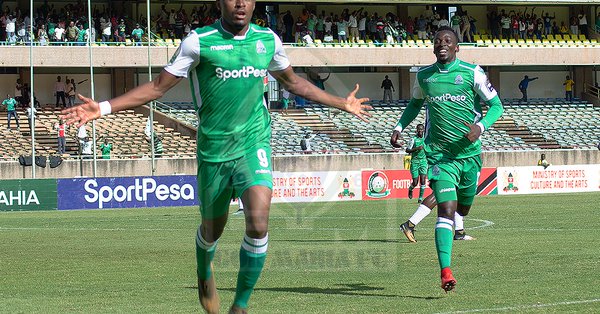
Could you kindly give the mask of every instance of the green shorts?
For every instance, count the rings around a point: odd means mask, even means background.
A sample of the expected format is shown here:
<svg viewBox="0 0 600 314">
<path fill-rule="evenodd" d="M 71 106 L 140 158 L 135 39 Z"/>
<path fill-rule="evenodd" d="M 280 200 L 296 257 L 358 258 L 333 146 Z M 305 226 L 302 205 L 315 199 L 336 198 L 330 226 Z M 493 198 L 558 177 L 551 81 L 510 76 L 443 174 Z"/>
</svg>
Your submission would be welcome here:
<svg viewBox="0 0 600 314">
<path fill-rule="evenodd" d="M 428 176 L 438 204 L 450 201 L 457 201 L 459 204 L 468 206 L 472 205 L 475 196 L 477 192 L 478 181 L 482 165 L 481 159 L 479 155 L 463 159 L 452 159 L 444 158 L 434 163 L 429 167 Z"/>
<path fill-rule="evenodd" d="M 411 160 L 410 171 L 411 175 L 413 179 L 418 177 L 420 175 L 426 175 L 428 167 L 427 162 L 426 160 L 420 161 L 413 159 Z"/>
<path fill-rule="evenodd" d="M 231 199 L 235 197 L 239 197 L 250 187 L 256 185 L 266 186 L 272 189 L 272 181 L 271 148 L 269 142 L 258 144 L 248 153 L 242 157 L 234 160 L 223 162 L 206 162 L 200 161 L 198 165 L 198 195 L 200 203 L 200 211 L 203 219 L 213 219 L 222 216 L 227 213 Z"/>
</svg>

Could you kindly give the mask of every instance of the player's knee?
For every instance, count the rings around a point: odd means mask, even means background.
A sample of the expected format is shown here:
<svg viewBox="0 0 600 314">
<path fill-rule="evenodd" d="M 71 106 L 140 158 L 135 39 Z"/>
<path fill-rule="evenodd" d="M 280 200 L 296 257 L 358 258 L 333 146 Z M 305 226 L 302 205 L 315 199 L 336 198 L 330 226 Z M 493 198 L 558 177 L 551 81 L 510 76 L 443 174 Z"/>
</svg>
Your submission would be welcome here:
<svg viewBox="0 0 600 314">
<path fill-rule="evenodd" d="M 462 204 L 458 204 L 456 212 L 457 211 L 462 217 L 467 216 L 470 210 L 471 206 L 470 204 L 468 205 Z"/>
</svg>

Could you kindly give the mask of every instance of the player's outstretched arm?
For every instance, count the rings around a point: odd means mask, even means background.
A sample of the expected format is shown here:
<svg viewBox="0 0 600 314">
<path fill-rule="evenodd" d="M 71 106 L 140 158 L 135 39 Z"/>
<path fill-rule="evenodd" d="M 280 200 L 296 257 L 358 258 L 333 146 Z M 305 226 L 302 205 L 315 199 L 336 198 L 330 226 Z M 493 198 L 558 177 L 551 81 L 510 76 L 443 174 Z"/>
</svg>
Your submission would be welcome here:
<svg viewBox="0 0 600 314">
<path fill-rule="evenodd" d="M 356 98 L 356 95 L 359 89 L 359 85 L 357 83 L 354 90 L 350 92 L 346 98 L 344 98 L 330 94 L 322 90 L 303 78 L 294 73 L 292 67 L 288 67 L 281 71 L 272 71 L 271 75 L 281 83 L 285 89 L 294 94 L 310 100 L 316 102 L 326 105 L 330 107 L 337 108 L 353 114 L 360 119 L 364 121 L 368 121 L 367 118 L 371 115 L 366 111 L 372 109 L 372 107 L 363 103 L 370 100 L 367 98 Z"/>
<path fill-rule="evenodd" d="M 167 71 L 163 70 L 157 78 L 152 81 L 139 86 L 122 95 L 105 102 L 99 103 L 92 99 L 83 96 L 79 94 L 78 97 L 83 103 L 77 106 L 63 110 L 61 113 L 67 124 L 76 124 L 78 127 L 92 120 L 97 119 L 103 115 L 137 107 L 162 97 L 165 93 L 178 83 L 182 78 L 173 75 Z"/>
</svg>

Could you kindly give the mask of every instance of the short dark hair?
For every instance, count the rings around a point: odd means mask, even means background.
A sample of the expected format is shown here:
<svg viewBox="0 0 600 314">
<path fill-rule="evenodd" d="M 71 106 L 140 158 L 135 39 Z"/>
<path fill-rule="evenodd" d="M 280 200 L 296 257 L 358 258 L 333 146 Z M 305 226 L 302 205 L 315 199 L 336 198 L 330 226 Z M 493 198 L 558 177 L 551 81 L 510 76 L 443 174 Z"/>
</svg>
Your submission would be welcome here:
<svg viewBox="0 0 600 314">
<path fill-rule="evenodd" d="M 448 26 L 443 26 L 439 28 L 435 34 L 434 38 L 437 37 L 438 33 L 446 31 L 449 32 L 451 32 L 454 36 L 457 42 L 459 41 L 458 39 L 458 35 L 455 30 Z"/>
</svg>

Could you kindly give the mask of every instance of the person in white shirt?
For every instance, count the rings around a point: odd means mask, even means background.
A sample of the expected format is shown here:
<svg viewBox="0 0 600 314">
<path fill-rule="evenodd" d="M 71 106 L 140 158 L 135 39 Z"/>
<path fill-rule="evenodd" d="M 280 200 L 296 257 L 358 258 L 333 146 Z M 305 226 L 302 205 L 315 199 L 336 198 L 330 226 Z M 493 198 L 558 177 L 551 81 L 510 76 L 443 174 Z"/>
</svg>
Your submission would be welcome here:
<svg viewBox="0 0 600 314">
<path fill-rule="evenodd" d="M 61 81 L 61 76 L 58 76 L 54 86 L 54 91 L 56 98 L 55 108 L 59 106 L 59 99 L 63 100 L 62 101 L 63 107 L 66 107 L 65 88 L 65 83 Z"/>
<path fill-rule="evenodd" d="M 9 15 L 7 19 L 5 21 L 6 25 L 5 27 L 7 43 L 12 44 L 16 42 L 15 29 L 16 31 L 16 18 L 11 15 Z"/>
<path fill-rule="evenodd" d="M 35 118 L 36 113 L 37 115 L 37 110 L 33 107 L 28 107 L 27 110 L 27 115 L 29 127 L 30 132 L 35 126 L 34 120 Z"/>
<path fill-rule="evenodd" d="M 367 41 L 366 40 L 366 28 L 367 14 L 368 13 L 364 12 L 358 22 L 358 30 L 360 39 Z"/>
<path fill-rule="evenodd" d="M 93 153 L 92 152 L 92 141 L 88 138 L 90 137 L 85 137 L 82 139 L 80 139 L 81 154 L 81 158 L 84 159 L 88 159 L 92 158 Z"/>
<path fill-rule="evenodd" d="M 55 40 L 58 42 L 62 42 L 64 41 L 64 37 L 65 29 L 60 26 L 57 26 L 55 29 Z"/>
</svg>

